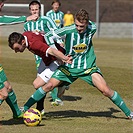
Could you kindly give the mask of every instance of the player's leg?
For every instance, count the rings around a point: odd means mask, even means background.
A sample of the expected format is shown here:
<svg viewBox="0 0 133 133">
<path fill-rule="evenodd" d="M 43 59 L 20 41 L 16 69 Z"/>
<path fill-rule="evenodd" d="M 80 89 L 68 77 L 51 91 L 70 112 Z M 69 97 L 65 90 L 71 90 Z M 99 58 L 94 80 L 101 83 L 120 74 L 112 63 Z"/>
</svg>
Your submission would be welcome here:
<svg viewBox="0 0 133 133">
<path fill-rule="evenodd" d="M 37 75 L 41 73 L 45 70 L 46 67 L 44 63 L 40 57 L 36 55 L 35 56 L 36 66 L 38 74 Z M 38 109 L 41 113 L 43 116 L 45 112 L 44 109 L 44 101 L 45 97 L 44 97 L 38 101 L 36 105 L 36 109 Z M 38 90 L 41 86 L 40 84 L 38 88 L 37 86 Z M 37 83 L 33 84 L 35 83 L 32 84 L 34 85 Z M 34 87 L 36 88 L 35 85 Z"/>
<path fill-rule="evenodd" d="M 12 88 L 12 87 L 8 81 L 5 81 L 4 84 L 8 91 L 8 97 L 6 99 L 7 104 L 9 105 L 13 113 L 13 117 L 15 118 L 19 118 L 22 117 L 23 114 L 21 112 L 19 108 L 17 103 L 17 99 L 15 93 Z"/>
<path fill-rule="evenodd" d="M 110 100 L 124 112 L 127 117 L 129 117 L 131 113 L 131 111 L 126 105 L 124 101 L 118 93 L 110 88 L 106 83 L 103 77 L 98 73 L 93 73 L 92 76 L 92 81 L 94 85 L 97 89 L 103 93 L 103 95 L 108 96 L 106 97 L 110 98 Z"/>
<path fill-rule="evenodd" d="M 52 62 L 42 73 L 38 74 L 38 76 L 33 83 L 34 87 L 37 88 L 41 86 L 45 85 L 45 83 L 47 83 L 56 69 L 58 68 L 58 66 L 57 62 Z M 26 102 L 24 106 L 24 110 L 26 110 L 30 107 L 35 103 L 38 102 L 38 98 L 39 100 L 43 98 L 43 95 L 45 98 L 47 90 L 45 93 L 42 88 L 38 88 L 40 89 L 37 89 L 32 98 L 31 96 L 27 102 Z M 51 91 L 53 89 L 52 87 Z"/>
<path fill-rule="evenodd" d="M 0 83 L 0 106 L 3 102 L 8 96 L 7 88 L 3 85 L 5 84 Z"/>
<path fill-rule="evenodd" d="M 45 96 L 37 102 L 36 109 L 38 109 L 41 113 L 43 116 L 45 114 L 44 105 L 44 101 L 46 96 Z M 39 76 L 34 80 L 33 84 L 34 88 L 38 89 L 36 88 L 40 89 L 43 88 L 39 86 L 43 86 L 45 83 L 43 79 Z"/>
<path fill-rule="evenodd" d="M 4 84 L 4 81 L 8 79 L 6 77 L 4 71 L 1 65 L 0 63 L 0 106 L 7 97 L 8 95 L 7 89 Z"/>
<path fill-rule="evenodd" d="M 48 81 L 54 72 L 58 67 L 59 66 L 57 62 L 55 61 L 48 66 L 46 67 L 44 63 L 42 60 L 38 69 L 38 72 L 39 74 L 45 82 L 49 82 Z M 63 105 L 63 101 L 59 98 L 58 99 L 57 92 L 58 94 L 57 88 L 54 88 L 53 90 L 49 92 L 52 98 L 53 102 L 50 103 L 53 105 L 58 106 L 59 105 Z M 36 103 L 40 104 L 42 102 L 37 103 L 39 102 Z M 43 69 L 44 67 L 45 66 L 45 69 Z M 39 104 L 38 106 L 40 106 Z"/>
<path fill-rule="evenodd" d="M 58 86 L 59 83 L 60 85 L 60 81 L 59 81 L 55 79 L 51 78 L 49 82 L 43 86 L 42 87 L 42 88 L 37 89 L 35 92 L 28 100 L 24 105 L 24 111 L 28 110 L 29 108 L 41 99 L 46 96 L 47 92 L 51 91 L 55 86 L 56 88 L 56 84 Z"/>
<path fill-rule="evenodd" d="M 21 112 L 18 106 L 16 96 L 10 84 L 7 80 L 6 74 L 5 73 L 1 65 L 0 68 L 0 82 L 3 83 L 3 87 L 4 86 L 2 90 L 1 91 L 1 97 L 3 94 L 4 98 L 0 100 L 6 99 L 7 104 L 9 105 L 13 113 L 13 117 L 17 118 L 22 116 L 21 113 Z"/>
<path fill-rule="evenodd" d="M 61 86 L 63 87 L 58 87 L 58 97 L 61 98 L 64 94 L 67 89 L 68 91 L 70 87 L 68 86 Z"/>
</svg>

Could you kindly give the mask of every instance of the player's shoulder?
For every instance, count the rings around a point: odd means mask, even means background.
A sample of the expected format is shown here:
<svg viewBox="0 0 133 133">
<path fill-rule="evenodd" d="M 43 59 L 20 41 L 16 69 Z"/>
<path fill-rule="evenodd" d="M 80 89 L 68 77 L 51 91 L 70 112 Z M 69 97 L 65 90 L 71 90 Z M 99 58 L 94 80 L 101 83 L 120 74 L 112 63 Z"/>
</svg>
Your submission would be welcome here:
<svg viewBox="0 0 133 133">
<path fill-rule="evenodd" d="M 25 26 L 31 23 L 33 21 L 28 21 L 24 23 L 24 27 Z"/>
<path fill-rule="evenodd" d="M 61 11 L 59 11 L 60 13 L 64 15 L 65 14 Z"/>
<path fill-rule="evenodd" d="M 47 20 L 52 19 L 50 17 L 46 16 L 41 16 L 41 19 Z"/>
<path fill-rule="evenodd" d="M 94 22 L 90 20 L 89 21 L 88 28 L 91 29 L 96 29 L 96 25 L 95 22 Z"/>
<path fill-rule="evenodd" d="M 50 10 L 46 13 L 46 17 L 47 16 L 53 12 L 54 11 Z"/>
<path fill-rule="evenodd" d="M 48 16 L 41 16 L 41 20 L 45 21 L 43 22 L 48 22 L 52 23 L 54 21 Z"/>
</svg>

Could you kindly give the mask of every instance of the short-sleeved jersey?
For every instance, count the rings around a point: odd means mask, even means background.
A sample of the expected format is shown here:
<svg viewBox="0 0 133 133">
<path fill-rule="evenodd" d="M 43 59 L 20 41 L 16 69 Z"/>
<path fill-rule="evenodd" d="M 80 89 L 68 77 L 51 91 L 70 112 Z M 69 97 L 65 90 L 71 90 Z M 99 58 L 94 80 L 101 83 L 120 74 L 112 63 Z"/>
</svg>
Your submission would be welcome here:
<svg viewBox="0 0 133 133">
<path fill-rule="evenodd" d="M 3 15 L 5 16 L 0 16 L 0 25 L 9 24 L 13 24 L 22 23 L 26 21 L 26 16 L 9 16 Z"/>
<path fill-rule="evenodd" d="M 46 53 L 46 52 L 49 47 L 46 43 L 45 38 L 44 40 L 44 36 L 37 32 L 35 33 L 34 31 L 34 33 L 30 31 L 26 31 L 28 32 L 24 32 L 23 34 L 27 39 L 28 46 L 27 49 L 33 53 L 39 56 L 43 59 L 43 61 L 47 67 L 51 62 L 54 62 L 52 61 L 57 60 L 56 57 L 53 56 Z M 58 50 L 61 51 L 63 50 L 61 48 L 59 44 L 58 46 Z"/>
<path fill-rule="evenodd" d="M 95 63 L 96 57 L 94 51 L 93 45 L 92 42 L 92 38 L 94 34 L 96 31 L 96 26 L 93 22 L 89 21 L 89 25 L 87 27 L 85 32 L 81 34 L 79 34 L 76 28 L 75 24 L 71 25 L 72 26 L 67 26 L 60 29 L 55 30 L 55 33 L 60 36 L 65 36 L 65 46 L 67 56 L 68 54 L 72 56 L 73 57 L 73 61 L 72 64 L 67 64 L 65 65 L 69 67 L 69 69 L 73 69 L 75 71 L 76 68 L 77 70 L 77 72 L 81 72 L 86 71 L 91 68 L 95 66 L 96 65 Z M 52 45 L 52 43 L 50 39 L 52 35 L 52 32 L 49 32 L 45 35 L 45 39 L 48 45 Z"/>
<path fill-rule="evenodd" d="M 46 15 L 47 16 L 51 18 L 56 24 L 58 28 L 60 28 L 64 25 L 63 24 L 64 13 L 61 11 L 53 12 L 55 11 L 51 10 L 47 12 Z"/>
<path fill-rule="evenodd" d="M 64 17 L 64 26 L 66 26 L 70 25 L 74 23 L 74 19 L 73 14 L 65 14 Z"/>
<path fill-rule="evenodd" d="M 39 19 L 35 21 L 29 21 L 24 24 L 24 31 L 38 31 L 38 32 L 42 31 L 46 33 L 53 29 L 57 29 L 57 27 L 53 20 L 50 20 L 52 19 L 46 16 L 42 16 L 40 17 L 39 18 Z"/>
</svg>

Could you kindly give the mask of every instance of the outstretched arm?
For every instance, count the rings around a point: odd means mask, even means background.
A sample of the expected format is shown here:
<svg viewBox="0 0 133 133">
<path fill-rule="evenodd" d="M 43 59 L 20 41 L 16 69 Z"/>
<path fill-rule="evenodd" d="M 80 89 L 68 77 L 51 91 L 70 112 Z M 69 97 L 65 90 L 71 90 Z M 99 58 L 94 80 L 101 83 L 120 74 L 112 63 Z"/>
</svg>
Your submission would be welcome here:
<svg viewBox="0 0 133 133">
<path fill-rule="evenodd" d="M 52 55 L 58 58 L 59 60 L 60 58 L 63 62 L 71 64 L 72 62 L 72 57 L 69 55 L 65 56 L 62 52 L 59 51 L 54 48 L 52 48 L 50 47 L 47 52 L 48 52 L 48 54 Z"/>
<path fill-rule="evenodd" d="M 21 23 L 32 20 L 36 20 L 37 19 L 37 15 L 35 14 L 28 17 L 24 16 L 9 16 L 3 15 L 5 16 L 0 16 L 0 25 L 6 25 L 13 24 L 17 24 Z"/>
</svg>

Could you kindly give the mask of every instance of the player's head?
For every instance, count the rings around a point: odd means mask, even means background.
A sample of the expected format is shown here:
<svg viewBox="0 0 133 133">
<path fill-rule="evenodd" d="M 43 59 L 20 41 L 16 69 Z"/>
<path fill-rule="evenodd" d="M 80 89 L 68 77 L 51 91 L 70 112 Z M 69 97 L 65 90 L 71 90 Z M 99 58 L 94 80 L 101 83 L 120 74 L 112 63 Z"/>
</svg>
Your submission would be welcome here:
<svg viewBox="0 0 133 133">
<path fill-rule="evenodd" d="M 83 9 L 80 9 L 75 15 L 75 24 L 77 29 L 79 33 L 83 33 L 86 29 L 87 25 L 88 27 L 89 19 L 89 15 L 87 11 Z"/>
<path fill-rule="evenodd" d="M 15 32 L 14 32 L 10 34 L 8 39 L 8 43 L 10 44 L 8 44 L 10 48 L 14 50 L 16 53 L 19 52 L 23 52 L 25 50 L 26 46 L 25 39 L 23 35 L 19 33 Z"/>
<path fill-rule="evenodd" d="M 41 5 L 40 2 L 39 2 L 36 0 L 35 0 L 31 2 L 30 1 L 29 8 L 31 15 L 36 14 L 38 14 L 40 16 Z"/>
<path fill-rule="evenodd" d="M 51 3 L 52 6 L 52 8 L 56 13 L 61 5 L 60 1 L 58 0 L 53 0 L 52 5 Z"/>
</svg>

